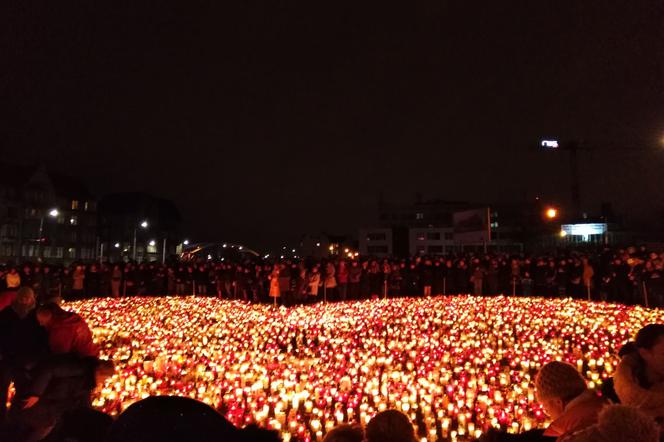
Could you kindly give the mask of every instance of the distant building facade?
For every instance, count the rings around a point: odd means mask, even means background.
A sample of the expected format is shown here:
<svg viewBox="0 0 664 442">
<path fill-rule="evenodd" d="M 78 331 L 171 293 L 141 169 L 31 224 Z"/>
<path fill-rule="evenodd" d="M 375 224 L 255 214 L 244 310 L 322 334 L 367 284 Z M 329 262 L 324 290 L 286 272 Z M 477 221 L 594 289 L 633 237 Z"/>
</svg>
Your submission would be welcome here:
<svg viewBox="0 0 664 442">
<path fill-rule="evenodd" d="M 96 258 L 98 242 L 97 233 L 97 201 L 84 184 L 72 178 L 50 172 L 43 166 L 35 167 L 11 165 L 0 165 L 0 260 L 7 263 L 19 264 L 24 261 L 40 261 L 67 264 L 76 261 L 92 260 Z"/>
<path fill-rule="evenodd" d="M 144 193 L 133 192 L 107 195 L 99 201 L 99 222 L 100 246 L 103 250 L 103 259 L 113 261 L 129 261 L 146 262 L 163 261 L 182 249 L 181 216 L 179 211 L 173 202 Z"/>
</svg>

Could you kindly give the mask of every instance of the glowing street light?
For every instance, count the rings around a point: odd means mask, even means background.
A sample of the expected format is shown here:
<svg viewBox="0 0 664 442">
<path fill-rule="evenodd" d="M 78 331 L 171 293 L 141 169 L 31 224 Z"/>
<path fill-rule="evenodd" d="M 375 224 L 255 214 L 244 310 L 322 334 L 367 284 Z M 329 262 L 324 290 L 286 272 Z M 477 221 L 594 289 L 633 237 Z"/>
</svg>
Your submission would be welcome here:
<svg viewBox="0 0 664 442">
<path fill-rule="evenodd" d="M 184 245 L 189 245 L 189 240 L 187 239 L 186 238 L 183 242 Z"/>
<path fill-rule="evenodd" d="M 136 258 L 136 251 L 137 231 L 137 227 L 135 227 L 134 230 L 133 244 L 132 253 L 132 258 L 135 262 Z M 147 220 L 143 220 L 140 224 L 141 225 L 139 226 L 146 230 L 149 225 L 148 221 Z"/>
<path fill-rule="evenodd" d="M 38 239 L 39 243 L 38 244 L 38 255 L 40 261 L 42 257 L 43 230 L 44 220 L 44 216 L 43 214 L 40 220 Z M 52 208 L 48 213 L 48 215 L 54 218 L 58 216 L 59 212 L 57 208 Z"/>
<path fill-rule="evenodd" d="M 156 245 L 156 241 L 154 240 L 150 240 L 149 243 L 150 246 L 154 246 Z"/>
<path fill-rule="evenodd" d="M 114 245 L 115 248 L 120 248 L 120 243 L 116 242 Z"/>
<path fill-rule="evenodd" d="M 545 213 L 547 218 L 549 219 L 553 219 L 557 217 L 558 215 L 558 210 L 555 208 L 548 208 Z"/>
</svg>

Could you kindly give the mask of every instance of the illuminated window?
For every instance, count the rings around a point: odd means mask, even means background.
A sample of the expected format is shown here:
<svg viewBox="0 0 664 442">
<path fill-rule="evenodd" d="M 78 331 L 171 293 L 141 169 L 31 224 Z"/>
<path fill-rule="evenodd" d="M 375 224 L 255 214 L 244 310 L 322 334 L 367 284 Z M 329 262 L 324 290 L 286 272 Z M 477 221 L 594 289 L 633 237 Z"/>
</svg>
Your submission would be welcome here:
<svg viewBox="0 0 664 442">
<path fill-rule="evenodd" d="M 423 220 L 424 218 L 424 213 L 422 213 L 418 212 L 417 214 L 416 212 L 416 219 L 419 220 Z"/>
<path fill-rule="evenodd" d="M 60 258 L 64 257 L 63 256 L 63 247 L 58 247 L 56 248 L 55 249 L 55 257 Z"/>
<path fill-rule="evenodd" d="M 67 257 L 70 258 L 76 258 L 76 249 L 74 248 L 68 248 L 67 251 Z"/>
<path fill-rule="evenodd" d="M 43 248 L 43 255 L 45 258 L 49 258 L 51 255 L 51 247 L 47 246 Z"/>
<path fill-rule="evenodd" d="M 74 210 L 78 210 L 79 205 L 79 201 L 77 200 L 72 200 L 71 205 L 71 209 Z"/>
<path fill-rule="evenodd" d="M 89 205 L 88 201 L 85 201 L 84 204 L 84 211 L 88 211 L 89 207 Z"/>
<path fill-rule="evenodd" d="M 153 243 L 149 243 L 147 247 L 147 253 L 149 253 L 153 254 L 157 253 L 157 248 L 156 243 L 152 242 Z"/>
</svg>

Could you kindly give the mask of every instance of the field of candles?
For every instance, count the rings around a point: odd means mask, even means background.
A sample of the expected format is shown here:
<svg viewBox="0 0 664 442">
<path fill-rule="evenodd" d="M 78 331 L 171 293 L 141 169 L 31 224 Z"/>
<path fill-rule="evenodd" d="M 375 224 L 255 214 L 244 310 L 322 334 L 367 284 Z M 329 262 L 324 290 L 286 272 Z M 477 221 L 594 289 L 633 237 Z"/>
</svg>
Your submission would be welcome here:
<svg viewBox="0 0 664 442">
<path fill-rule="evenodd" d="M 288 309 L 207 298 L 194 297 L 95 299 L 65 304 L 86 318 L 105 357 L 116 361 L 117 374 L 100 389 L 94 400 L 95 407 L 115 415 L 132 403 L 150 395 L 183 395 L 211 404 L 239 427 L 251 423 L 279 430 L 285 440 L 312 441 L 321 440 L 326 431 L 341 422 L 368 422 L 375 413 L 392 407 L 410 415 L 421 441 L 472 440 L 492 426 L 516 432 L 546 425 L 546 417 L 534 398 L 533 379 L 539 367 L 555 358 L 575 364 L 591 386 L 598 387 L 615 370 L 617 350 L 645 324 L 664 321 L 664 311 L 609 304 L 557 299 L 458 296 L 420 299 L 407 298 L 358 302 L 319 304 Z"/>
</svg>

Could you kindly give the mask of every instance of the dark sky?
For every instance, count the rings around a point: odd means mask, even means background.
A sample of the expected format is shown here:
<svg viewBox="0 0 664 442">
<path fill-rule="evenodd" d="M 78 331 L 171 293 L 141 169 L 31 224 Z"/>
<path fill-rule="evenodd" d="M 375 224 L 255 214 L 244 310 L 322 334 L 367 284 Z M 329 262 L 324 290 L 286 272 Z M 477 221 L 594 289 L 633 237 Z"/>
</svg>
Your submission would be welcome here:
<svg viewBox="0 0 664 442">
<path fill-rule="evenodd" d="M 601 201 L 612 201 L 616 209 L 637 220 L 664 206 L 664 148 L 656 153 L 628 149 L 655 148 L 664 134 L 664 3 L 660 0 L 545 1 L 323 2 L 250 1 L 170 2 L 125 2 L 14 2 L 0 11 L 0 100 L 4 115 L 0 120 L 0 137 L 4 155 L 22 162 L 43 162 L 58 171 L 85 178 L 96 192 L 141 190 L 174 199 L 184 214 L 191 237 L 242 241 L 260 248 L 309 231 L 351 232 L 372 220 L 379 191 L 389 199 L 414 200 L 414 194 L 451 199 L 516 201 L 537 196 L 554 199 L 568 198 L 569 180 L 566 156 L 539 152 L 534 147 L 542 134 L 582 140 L 596 149 L 581 156 L 583 205 L 593 212 Z M 606 147 L 627 149 L 608 152 Z"/>
</svg>

